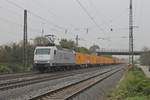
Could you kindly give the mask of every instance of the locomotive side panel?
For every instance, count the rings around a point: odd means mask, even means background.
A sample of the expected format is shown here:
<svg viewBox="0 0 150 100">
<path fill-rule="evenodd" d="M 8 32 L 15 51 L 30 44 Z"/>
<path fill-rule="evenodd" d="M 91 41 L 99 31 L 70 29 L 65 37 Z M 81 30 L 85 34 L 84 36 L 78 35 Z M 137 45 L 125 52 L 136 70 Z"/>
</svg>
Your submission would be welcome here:
<svg viewBox="0 0 150 100">
<path fill-rule="evenodd" d="M 54 64 L 57 65 L 75 65 L 76 61 L 75 63 L 75 54 L 71 52 L 67 51 L 59 50 L 57 50 L 55 55 L 54 58 Z"/>
</svg>

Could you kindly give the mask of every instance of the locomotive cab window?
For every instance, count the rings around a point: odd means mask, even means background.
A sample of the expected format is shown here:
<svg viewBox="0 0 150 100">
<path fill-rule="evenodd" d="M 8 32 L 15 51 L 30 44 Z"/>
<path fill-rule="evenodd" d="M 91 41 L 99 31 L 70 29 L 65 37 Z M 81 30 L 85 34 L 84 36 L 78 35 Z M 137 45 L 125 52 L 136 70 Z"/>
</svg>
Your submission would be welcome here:
<svg viewBox="0 0 150 100">
<path fill-rule="evenodd" d="M 35 54 L 38 55 L 49 55 L 50 53 L 50 49 L 36 49 L 36 50 Z"/>
</svg>

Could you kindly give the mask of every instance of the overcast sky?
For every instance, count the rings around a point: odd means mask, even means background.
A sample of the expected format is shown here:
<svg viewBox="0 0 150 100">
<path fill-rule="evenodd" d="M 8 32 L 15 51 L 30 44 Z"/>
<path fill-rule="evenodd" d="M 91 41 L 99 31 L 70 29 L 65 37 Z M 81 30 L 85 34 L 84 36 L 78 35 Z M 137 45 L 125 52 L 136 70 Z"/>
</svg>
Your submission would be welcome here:
<svg viewBox="0 0 150 100">
<path fill-rule="evenodd" d="M 129 0 L 79 0 L 84 7 L 93 19 L 99 25 L 95 25 L 95 24 L 80 6 L 76 0 L 0 0 L 0 13 L 1 11 L 0 18 L 0 45 L 14 42 L 18 42 L 23 39 L 23 9 L 28 9 L 28 39 L 35 38 L 37 36 L 41 36 L 41 31 L 43 27 L 44 31 L 44 35 L 52 33 L 57 36 L 57 39 L 65 38 L 75 40 L 75 35 L 79 35 L 80 38 L 79 45 L 89 47 L 94 44 L 98 45 L 102 48 L 107 48 L 112 49 L 110 48 L 123 49 L 128 49 L 128 27 L 129 21 L 128 23 L 129 16 L 128 18 L 129 10 Z M 141 50 L 145 46 L 150 47 L 150 34 L 149 36 L 150 28 L 150 0 L 132 0 L 134 1 L 133 5 L 134 9 L 134 25 L 139 27 L 134 29 L 134 40 L 135 46 L 134 44 L 136 50 Z M 104 38 L 102 39 L 96 39 L 98 38 Z M 88 28 L 88 33 L 86 32 Z M 67 33 L 64 31 L 67 30 Z M 58 44 L 58 39 L 57 42 Z"/>
</svg>

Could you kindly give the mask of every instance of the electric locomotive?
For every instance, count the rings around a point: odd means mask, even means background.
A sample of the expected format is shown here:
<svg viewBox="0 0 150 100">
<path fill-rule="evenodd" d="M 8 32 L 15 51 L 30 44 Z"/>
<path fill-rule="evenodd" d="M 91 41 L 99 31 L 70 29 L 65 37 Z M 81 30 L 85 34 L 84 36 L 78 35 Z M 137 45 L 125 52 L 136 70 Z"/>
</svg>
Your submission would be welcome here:
<svg viewBox="0 0 150 100">
<path fill-rule="evenodd" d="M 59 49 L 55 46 L 39 46 L 35 48 L 34 55 L 34 64 L 33 69 L 37 70 L 41 72 L 51 71 L 64 70 L 68 70 L 81 68 L 97 66 L 106 65 L 111 65 L 118 64 L 122 63 L 119 59 L 111 57 L 100 56 L 85 54 L 76 52 L 72 50 L 63 49 Z"/>
<path fill-rule="evenodd" d="M 75 53 L 74 51 L 70 51 L 66 49 L 62 49 L 62 50 L 59 49 L 55 46 L 39 46 L 35 48 L 34 55 L 34 69 L 40 71 L 56 70 L 65 70 L 67 67 L 69 70 L 69 66 L 71 67 L 75 66 Z"/>
</svg>

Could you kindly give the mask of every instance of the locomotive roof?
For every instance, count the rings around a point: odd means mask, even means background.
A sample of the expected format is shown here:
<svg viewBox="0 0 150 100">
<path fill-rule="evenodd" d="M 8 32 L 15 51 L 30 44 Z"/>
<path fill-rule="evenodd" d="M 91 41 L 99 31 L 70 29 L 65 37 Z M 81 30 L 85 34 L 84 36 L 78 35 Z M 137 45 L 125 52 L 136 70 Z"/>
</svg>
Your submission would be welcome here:
<svg viewBox="0 0 150 100">
<path fill-rule="evenodd" d="M 57 48 L 59 50 L 67 51 L 72 52 L 74 50 L 67 49 L 60 47 L 62 48 L 55 46 L 39 46 L 35 47 L 38 49 L 39 48 Z"/>
<path fill-rule="evenodd" d="M 35 48 L 53 48 L 50 46 L 38 46 Z"/>
</svg>

